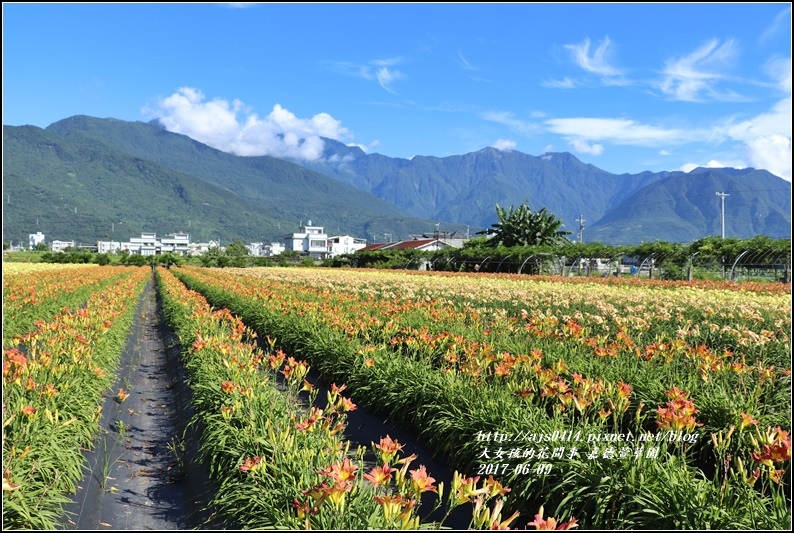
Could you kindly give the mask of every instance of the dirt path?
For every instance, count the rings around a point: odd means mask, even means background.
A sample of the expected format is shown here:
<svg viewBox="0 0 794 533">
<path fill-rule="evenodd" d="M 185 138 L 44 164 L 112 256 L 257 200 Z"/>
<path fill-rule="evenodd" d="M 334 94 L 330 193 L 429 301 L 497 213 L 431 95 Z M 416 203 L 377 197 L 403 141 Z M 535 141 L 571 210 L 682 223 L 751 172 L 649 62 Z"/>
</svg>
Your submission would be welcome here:
<svg viewBox="0 0 794 533">
<path fill-rule="evenodd" d="M 179 346 L 166 346 L 167 335 L 163 328 L 152 280 L 147 285 L 138 307 L 135 321 L 122 357 L 119 378 L 112 391 L 122 388 L 130 394 L 122 403 L 116 398 L 108 398 L 103 407 L 103 433 L 93 451 L 87 454 L 91 471 L 80 486 L 73 503 L 66 508 L 71 517 L 67 529 L 175 530 L 199 527 L 204 517 L 201 509 L 206 498 L 208 484 L 194 465 L 185 464 L 185 428 L 190 416 L 179 363 Z"/>
</svg>

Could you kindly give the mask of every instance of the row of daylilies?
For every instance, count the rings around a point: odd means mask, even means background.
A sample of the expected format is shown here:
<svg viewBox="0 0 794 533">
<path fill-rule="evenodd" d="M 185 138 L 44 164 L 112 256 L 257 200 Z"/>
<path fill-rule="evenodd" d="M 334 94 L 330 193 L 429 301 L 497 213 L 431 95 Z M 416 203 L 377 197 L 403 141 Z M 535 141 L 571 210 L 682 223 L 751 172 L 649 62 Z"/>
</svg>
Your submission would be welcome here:
<svg viewBox="0 0 794 533">
<path fill-rule="evenodd" d="M 82 307 L 74 300 L 75 307 L 64 307 L 53 316 L 47 316 L 46 306 L 40 307 L 43 319 L 36 320 L 31 329 L 4 339 L 3 356 L 3 529 L 52 529 L 63 522 L 62 509 L 83 476 L 83 449 L 90 447 L 99 430 L 103 397 L 115 381 L 118 363 L 144 283 L 150 276 L 150 270 L 145 268 L 96 267 L 79 271 L 87 283 L 95 283 L 95 292 L 83 298 Z M 41 283 L 29 283 L 37 289 L 25 298 L 34 298 L 38 294 L 48 294 L 54 299 L 53 285 L 65 290 L 62 282 L 80 284 L 73 275 L 78 269 L 48 271 Z M 4 312 L 7 304 L 6 298 L 20 293 L 10 290 L 4 297 Z M 101 289 L 98 284 L 111 279 L 115 281 Z M 8 275 L 9 287 L 15 287 L 14 280 Z"/>
<path fill-rule="evenodd" d="M 6 264 L 4 264 L 3 286 L 3 335 L 4 343 L 13 341 L 13 336 L 31 328 L 34 320 L 46 320 L 50 318 L 62 308 L 80 304 L 98 287 L 119 276 L 119 270 L 98 268 L 97 265 L 68 265 L 72 268 L 53 268 L 52 264 L 26 263 L 10 263 L 7 265 L 21 265 L 28 268 L 12 268 L 10 272 L 6 272 Z M 45 265 L 51 268 L 43 269 L 38 265 Z"/>
<path fill-rule="evenodd" d="M 231 309 L 258 330 L 271 332 L 286 347 L 309 358 L 324 374 L 347 382 L 354 397 L 425 433 L 427 440 L 468 472 L 497 472 L 510 482 L 514 504 L 527 510 L 549 498 L 558 516 L 577 517 L 589 527 L 779 527 L 790 519 L 790 499 L 780 485 L 790 467 L 790 436 L 782 427 L 790 418 L 790 303 L 785 296 L 712 290 L 683 285 L 650 287 L 567 284 L 562 280 L 533 282 L 487 278 L 475 283 L 472 278 L 308 270 L 248 269 L 237 274 L 185 268 L 180 275 L 216 303 Z M 496 435 L 550 436 L 575 429 L 581 440 L 578 449 L 549 442 L 550 451 L 520 443 L 489 440 Z M 552 453 L 553 471 L 539 470 L 524 460 Z M 601 442 L 622 435 L 622 446 Z"/>
<path fill-rule="evenodd" d="M 352 450 L 344 437 L 347 413 L 357 406 L 343 394 L 347 386 L 332 384 L 320 406 L 318 389 L 306 380 L 309 364 L 275 348 L 275 340 L 269 338 L 262 348 L 255 343 L 257 335 L 226 309 L 214 311 L 200 294 L 187 289 L 167 269 L 156 270 L 167 318 L 183 346 L 183 359 L 191 386 L 196 419 L 201 431 L 201 459 L 209 468 L 216 491 L 211 504 L 228 522 L 244 528 L 337 529 L 409 529 L 441 527 L 451 511 L 460 505 L 472 504 L 471 528 L 506 528 L 518 516 L 502 517 L 505 495 L 510 491 L 491 476 L 463 476 L 456 473 L 447 492 L 422 465 L 412 468 L 418 457 L 401 455 L 402 445 L 387 435 L 372 445 L 370 453 L 362 448 Z M 421 518 L 440 509 L 443 514 L 435 520 Z"/>
</svg>

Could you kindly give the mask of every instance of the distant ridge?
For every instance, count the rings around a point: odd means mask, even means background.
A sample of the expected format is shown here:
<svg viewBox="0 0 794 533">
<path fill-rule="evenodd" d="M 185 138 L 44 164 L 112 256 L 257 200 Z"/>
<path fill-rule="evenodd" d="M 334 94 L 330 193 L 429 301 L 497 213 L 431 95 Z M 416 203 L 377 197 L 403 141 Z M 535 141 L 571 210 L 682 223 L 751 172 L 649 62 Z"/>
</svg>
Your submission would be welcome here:
<svg viewBox="0 0 794 533">
<path fill-rule="evenodd" d="M 299 221 L 311 219 L 332 234 L 349 234 L 378 243 L 389 233 L 394 240 L 432 231 L 438 223 L 444 231 L 476 232 L 495 223 L 495 204 L 506 207 L 527 201 L 534 210 L 544 207 L 564 221 L 564 229 L 577 236 L 579 216 L 585 218 L 584 240 L 627 245 L 656 240 L 683 242 L 719 233 L 720 202 L 715 192 L 726 192 L 726 235 L 746 239 L 761 234 L 776 238 L 791 236 L 791 183 L 760 169 L 702 169 L 686 173 L 680 171 L 616 175 L 584 163 L 568 152 L 533 155 L 487 148 L 463 155 L 445 157 L 417 156 L 410 160 L 372 154 L 326 138 L 322 161 L 289 161 L 267 156 L 245 157 L 225 153 L 182 135 L 169 132 L 158 124 L 74 116 L 44 128 L 4 126 L 4 240 L 20 241 L 39 229 L 52 239 L 92 241 L 124 227 L 123 241 L 141 231 L 187 231 L 193 240 L 281 241 L 286 234 L 296 231 Z"/>
<path fill-rule="evenodd" d="M 488 148 L 469 154 L 439 158 L 420 155 L 409 160 L 364 153 L 361 149 L 327 139 L 323 162 L 296 162 L 385 199 L 414 215 L 488 227 L 495 222 L 495 206 L 519 205 L 527 200 L 533 209 L 546 208 L 563 220 L 566 229 L 577 235 L 579 216 L 585 218 L 585 239 L 614 244 L 632 244 L 656 240 L 683 242 L 708 235 L 718 234 L 720 200 L 713 194 L 717 191 L 737 192 L 728 202 L 737 209 L 726 211 L 726 236 L 749 238 L 761 233 L 776 238 L 791 236 L 791 183 L 763 170 L 723 168 L 696 169 L 691 172 L 671 171 L 616 175 L 582 162 L 570 153 L 548 153 L 537 156 Z"/>
<path fill-rule="evenodd" d="M 311 218 L 331 235 L 348 234 L 371 240 L 388 233 L 400 237 L 431 230 L 437 221 L 419 219 L 376 197 L 289 162 L 270 157 L 241 157 L 228 154 L 153 124 L 77 116 L 56 123 L 43 130 L 32 126 L 4 126 L 4 195 L 18 201 L 4 205 L 4 240 L 21 241 L 37 229 L 52 239 L 92 242 L 118 231 L 116 240 L 126 240 L 142 231 L 172 232 L 182 230 L 191 234 L 191 240 L 283 241 L 284 236 L 296 231 L 301 220 Z"/>
</svg>

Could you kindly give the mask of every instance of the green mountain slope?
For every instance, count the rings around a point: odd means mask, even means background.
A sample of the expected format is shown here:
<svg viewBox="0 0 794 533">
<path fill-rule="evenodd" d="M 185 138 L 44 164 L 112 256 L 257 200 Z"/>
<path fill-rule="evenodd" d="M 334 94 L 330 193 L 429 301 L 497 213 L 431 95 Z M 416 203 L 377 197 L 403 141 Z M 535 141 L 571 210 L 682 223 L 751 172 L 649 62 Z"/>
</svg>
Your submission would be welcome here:
<svg viewBox="0 0 794 533">
<path fill-rule="evenodd" d="M 701 169 L 688 174 L 679 171 L 615 175 L 580 161 L 569 153 L 549 153 L 536 157 L 518 152 L 488 148 L 469 154 L 441 158 L 418 156 L 410 160 L 389 158 L 378 154 L 366 154 L 358 148 L 346 146 L 336 141 L 327 140 L 324 161 L 301 164 L 372 193 L 415 215 L 486 226 L 495 222 L 494 205 L 516 206 L 527 200 L 533 209 L 544 207 L 563 220 L 565 229 L 577 233 L 579 215 L 584 216 L 587 239 L 617 244 L 659 240 L 682 242 L 714 233 L 714 191 L 733 189 L 740 179 L 744 188 L 731 199 L 735 207 L 732 232 L 735 237 L 750 237 L 760 234 L 778 237 L 790 237 L 790 193 L 790 183 L 766 172 L 752 169 Z M 691 201 L 691 197 L 708 191 L 704 201 Z"/>
<path fill-rule="evenodd" d="M 582 162 L 569 153 L 548 153 L 537 157 L 517 152 L 488 148 L 465 155 L 445 157 L 417 156 L 410 160 L 370 154 L 327 138 L 323 160 L 296 163 L 271 157 L 240 157 L 217 150 L 182 135 L 169 132 L 158 124 L 76 116 L 55 123 L 46 128 L 4 127 L 4 239 L 18 241 L 39 230 L 52 239 L 93 241 L 106 236 L 123 241 L 142 231 L 187 231 L 193 240 L 280 241 L 309 218 L 332 234 L 349 234 L 379 242 L 388 233 L 395 239 L 433 231 L 438 222 L 445 231 L 475 232 L 496 222 L 496 206 L 517 206 L 527 200 L 533 209 L 546 208 L 565 223 L 564 229 L 577 234 L 579 215 L 585 217 L 585 240 L 614 244 L 661 240 L 681 242 L 719 233 L 719 200 L 713 192 L 724 191 L 732 195 L 726 200 L 726 236 L 745 238 L 760 234 L 777 238 L 790 236 L 791 214 L 790 183 L 764 171 L 749 169 L 698 169 L 690 173 L 666 172 L 615 175 Z"/>
<path fill-rule="evenodd" d="M 596 223 L 585 230 L 586 241 L 634 244 L 644 241 L 660 240 L 672 242 L 688 242 L 710 235 L 721 235 L 721 201 L 716 192 L 724 192 L 730 195 L 725 200 L 725 236 L 743 239 L 762 234 L 774 238 L 786 238 L 791 236 L 791 183 L 762 170 L 746 169 L 701 169 L 686 173 L 680 172 L 646 186 L 622 202 Z"/>
<path fill-rule="evenodd" d="M 371 240 L 382 239 L 385 232 L 402 239 L 410 234 L 431 231 L 437 221 L 421 219 L 408 214 L 391 204 L 353 187 L 289 162 L 270 157 L 241 157 L 225 153 L 181 135 L 169 132 L 156 124 L 76 116 L 55 123 L 46 128 L 47 133 L 75 141 L 100 143 L 107 148 L 183 173 L 225 190 L 248 203 L 256 205 L 258 216 L 272 220 L 273 224 L 254 235 L 230 227 L 230 232 L 245 240 L 281 241 L 286 234 L 297 230 L 299 223 L 311 219 L 315 224 L 322 225 L 329 234 L 349 234 Z M 465 230 L 465 225 L 456 225 L 455 229 Z"/>
<path fill-rule="evenodd" d="M 495 221 L 495 203 L 503 206 L 518 205 L 527 200 L 533 209 L 545 207 L 563 220 L 567 228 L 573 228 L 579 215 L 584 214 L 588 220 L 595 220 L 603 216 L 609 208 L 643 186 L 661 177 L 657 174 L 615 175 L 581 162 L 569 153 L 549 153 L 537 157 L 514 151 L 502 151 L 490 148 L 463 155 L 444 157 L 417 156 L 410 160 L 389 158 L 378 154 L 367 155 L 360 150 L 326 139 L 324 162 L 301 163 L 313 169 L 360 188 L 390 202 L 416 216 L 441 219 L 487 227 Z"/>
<path fill-rule="evenodd" d="M 50 240 L 71 240 L 84 244 L 94 244 L 98 240 L 127 240 L 147 230 L 162 234 L 183 231 L 190 234 L 193 241 L 245 238 L 252 239 L 259 235 L 287 233 L 293 229 L 283 220 L 263 212 L 259 206 L 230 192 L 196 178 L 120 152 L 86 139 L 61 137 L 32 126 L 13 127 L 3 126 L 3 241 L 27 241 L 28 234 L 40 231 Z"/>
</svg>

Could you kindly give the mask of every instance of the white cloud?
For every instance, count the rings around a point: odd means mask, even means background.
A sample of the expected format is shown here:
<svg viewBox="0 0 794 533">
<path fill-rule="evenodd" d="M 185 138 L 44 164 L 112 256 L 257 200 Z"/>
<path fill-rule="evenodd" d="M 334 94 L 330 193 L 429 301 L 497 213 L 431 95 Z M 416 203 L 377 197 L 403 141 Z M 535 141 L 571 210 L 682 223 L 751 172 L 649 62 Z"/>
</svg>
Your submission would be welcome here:
<svg viewBox="0 0 794 533">
<path fill-rule="evenodd" d="M 608 50 L 610 43 L 608 35 L 601 43 L 591 56 L 589 52 L 590 44 L 590 40 L 586 38 L 583 43 L 578 45 L 570 44 L 565 46 L 566 49 L 570 50 L 574 60 L 581 68 L 591 73 L 601 76 L 618 76 L 622 74 L 618 69 L 609 64 L 607 60 Z"/>
<path fill-rule="evenodd" d="M 517 144 L 515 141 L 507 139 L 498 139 L 493 143 L 492 147 L 498 150 L 503 151 L 509 151 L 514 150 Z"/>
<path fill-rule="evenodd" d="M 707 98 L 732 102 L 743 98 L 732 91 L 718 92 L 715 88 L 718 82 L 727 79 L 726 75 L 722 73 L 732 62 L 737 53 L 736 45 L 733 40 L 729 40 L 722 44 L 716 39 L 712 39 L 690 54 L 682 58 L 665 61 L 664 78 L 658 85 L 663 93 L 676 100 L 695 102 L 703 101 Z"/>
<path fill-rule="evenodd" d="M 401 72 L 394 70 L 389 70 L 389 68 L 385 66 L 378 68 L 375 74 L 377 80 L 381 87 L 390 92 L 393 93 L 395 92 L 391 86 L 392 82 L 396 80 L 401 79 L 403 76 Z"/>
<path fill-rule="evenodd" d="M 791 94 L 792 89 L 791 80 L 791 58 L 773 57 L 764 64 L 763 69 L 773 81 L 774 86 L 784 94 Z"/>
<path fill-rule="evenodd" d="M 352 147 L 357 147 L 359 148 L 366 153 L 369 153 L 372 149 L 376 147 L 380 144 L 378 140 L 376 140 L 367 145 L 366 145 L 358 143 L 351 143 L 347 144 L 347 146 Z"/>
<path fill-rule="evenodd" d="M 711 160 L 704 164 L 700 164 L 688 163 L 681 166 L 680 169 L 681 170 L 688 173 L 697 168 L 734 168 L 741 169 L 746 167 L 741 161 L 737 161 L 730 163 L 725 163 L 715 160 Z"/>
<path fill-rule="evenodd" d="M 555 88 L 568 89 L 573 88 L 577 86 L 576 82 L 567 77 L 563 78 L 565 79 L 559 80 L 543 80 L 541 83 L 542 86 L 548 88 Z"/>
<path fill-rule="evenodd" d="M 458 60 L 465 70 L 468 70 L 473 71 L 477 69 L 465 58 L 461 52 L 459 52 L 458 55 Z"/>
<path fill-rule="evenodd" d="M 747 143 L 748 154 L 747 155 L 750 166 L 767 170 L 772 173 L 785 179 L 790 182 L 792 178 L 792 162 L 791 139 L 780 135 L 773 135 L 755 138 Z"/>
<path fill-rule="evenodd" d="M 400 63 L 402 59 L 396 58 L 370 60 L 368 64 L 361 64 L 343 61 L 341 62 L 330 62 L 326 63 L 327 67 L 334 72 L 341 74 L 378 82 L 381 87 L 391 93 L 396 93 L 391 84 L 395 81 L 406 77 L 401 71 L 390 68 Z"/>
<path fill-rule="evenodd" d="M 568 141 L 571 146 L 578 152 L 597 156 L 601 155 L 604 151 L 603 145 L 599 144 L 590 144 L 584 140 L 580 138 L 573 138 Z"/>
<path fill-rule="evenodd" d="M 190 87 L 182 87 L 174 94 L 157 102 L 155 108 L 144 108 L 143 113 L 158 120 L 168 131 L 180 133 L 220 150 L 242 156 L 266 155 L 311 160 L 320 159 L 325 145 L 320 137 L 325 137 L 340 140 L 349 136 L 348 130 L 342 124 L 327 113 L 319 113 L 310 118 L 300 118 L 277 103 L 269 115 L 262 118 L 251 112 L 238 100 L 229 101 L 217 98 L 207 102 L 201 91 Z"/>
<path fill-rule="evenodd" d="M 591 141 L 609 141 L 618 144 L 642 146 L 656 146 L 664 144 L 684 142 L 699 134 L 693 131 L 684 132 L 678 129 L 666 129 L 642 124 L 626 119 L 584 118 L 566 118 L 562 119 L 552 119 L 545 121 L 548 131 L 572 138 Z"/>
<path fill-rule="evenodd" d="M 481 118 L 485 120 L 502 124 L 521 134 L 530 134 L 539 132 L 541 128 L 536 123 L 516 118 L 512 112 L 500 111 L 488 111 L 481 114 Z"/>
<path fill-rule="evenodd" d="M 769 112 L 761 114 L 744 121 L 736 123 L 729 121 L 717 128 L 719 133 L 731 139 L 745 143 L 747 164 L 755 168 L 761 168 L 790 181 L 792 176 L 791 169 L 792 154 L 791 149 L 792 124 L 791 103 L 791 96 L 777 102 Z"/>
<path fill-rule="evenodd" d="M 669 156 L 673 154 L 670 151 L 666 150 L 662 150 L 658 153 L 663 156 Z"/>
<path fill-rule="evenodd" d="M 758 39 L 760 43 L 766 43 L 784 31 L 786 27 L 790 27 L 791 23 L 790 16 L 791 18 L 791 8 L 789 5 L 779 13 L 774 20 L 764 31 L 759 37 Z"/>
</svg>

